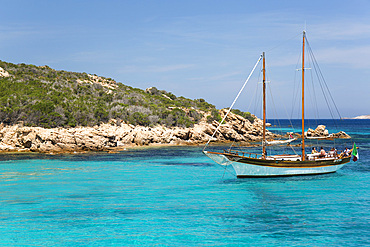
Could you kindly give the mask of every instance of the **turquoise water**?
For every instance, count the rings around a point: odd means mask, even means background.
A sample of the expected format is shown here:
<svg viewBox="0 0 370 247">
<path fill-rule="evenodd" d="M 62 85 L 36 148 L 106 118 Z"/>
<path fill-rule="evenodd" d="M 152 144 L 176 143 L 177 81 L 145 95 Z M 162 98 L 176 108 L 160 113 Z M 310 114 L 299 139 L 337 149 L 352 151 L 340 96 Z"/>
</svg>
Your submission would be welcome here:
<svg viewBox="0 0 370 247">
<path fill-rule="evenodd" d="M 347 133 L 352 134 L 359 148 L 360 160 L 348 164 L 336 173 L 316 176 L 288 177 L 284 178 L 238 179 L 229 171 L 225 171 L 201 153 L 202 147 L 176 147 L 136 149 L 116 154 L 96 153 L 72 155 L 42 155 L 34 154 L 0 155 L 0 245 L 5 246 L 162 246 L 361 246 L 370 245 L 369 181 L 370 175 L 370 120 L 346 120 L 339 124 Z"/>
</svg>

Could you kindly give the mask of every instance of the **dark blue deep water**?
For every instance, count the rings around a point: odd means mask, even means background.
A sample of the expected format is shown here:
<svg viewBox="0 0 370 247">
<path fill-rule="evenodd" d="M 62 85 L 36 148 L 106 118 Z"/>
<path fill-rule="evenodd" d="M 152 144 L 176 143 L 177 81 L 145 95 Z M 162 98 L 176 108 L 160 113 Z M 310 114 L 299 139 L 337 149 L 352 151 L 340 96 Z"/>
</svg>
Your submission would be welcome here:
<svg viewBox="0 0 370 247">
<path fill-rule="evenodd" d="M 348 164 L 336 173 L 314 176 L 275 178 L 258 178 L 236 179 L 230 171 L 225 171 L 202 154 L 202 147 L 176 147 L 131 149 L 117 154 L 95 153 L 72 155 L 0 154 L 0 246 L 198 246 L 370 246 L 370 240 L 370 120 L 342 120 L 335 124 L 352 136 L 359 148 L 360 160 Z M 331 121 L 322 120 L 329 130 L 335 126 Z M 282 127 L 290 129 L 288 121 L 282 121 Z"/>
</svg>

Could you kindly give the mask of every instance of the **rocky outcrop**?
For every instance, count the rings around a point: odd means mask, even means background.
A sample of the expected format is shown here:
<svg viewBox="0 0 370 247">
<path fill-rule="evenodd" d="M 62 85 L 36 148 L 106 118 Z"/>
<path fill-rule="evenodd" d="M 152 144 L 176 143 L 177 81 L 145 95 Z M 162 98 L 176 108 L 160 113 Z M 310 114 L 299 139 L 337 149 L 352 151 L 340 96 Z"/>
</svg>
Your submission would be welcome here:
<svg viewBox="0 0 370 247">
<path fill-rule="evenodd" d="M 45 152 L 49 153 L 56 152 L 106 151 L 123 149 L 128 146 L 134 146 L 169 144 L 173 145 L 184 144 L 201 144 L 207 142 L 211 137 L 218 126 L 218 122 L 208 123 L 204 120 L 190 128 L 178 128 L 180 127 L 169 128 L 162 126 L 150 127 L 138 126 L 122 123 L 118 124 L 113 120 L 106 124 L 92 127 L 58 128 L 47 129 L 39 127 L 25 127 L 21 125 L 5 126 L 0 124 L 0 151 L 22 151 Z M 221 125 L 214 137 L 219 141 L 241 141 L 248 142 L 261 140 L 262 130 L 262 121 L 257 118 L 253 123 L 236 114 L 230 113 L 226 119 L 227 123 Z M 267 131 L 267 136 L 271 138 L 275 137 L 275 135 Z M 222 117 L 226 114 L 226 109 L 220 112 Z"/>
<path fill-rule="evenodd" d="M 318 125 L 318 127 L 314 130 L 310 128 L 305 133 L 305 135 L 308 137 L 319 137 L 338 138 L 345 138 L 343 139 L 351 138 L 350 136 L 343 131 L 336 133 L 329 134 L 329 131 L 327 130 L 325 125 Z"/>
<path fill-rule="evenodd" d="M 310 128 L 309 128 L 305 134 L 308 137 L 324 137 L 329 135 L 329 131 L 327 130 L 325 125 L 318 125 L 316 129 L 314 130 Z"/>
<path fill-rule="evenodd" d="M 10 77 L 10 74 L 1 67 L 0 68 L 0 77 Z"/>
<path fill-rule="evenodd" d="M 343 131 L 339 131 L 341 132 L 331 134 L 332 137 L 335 138 L 349 139 L 352 137 Z"/>
<path fill-rule="evenodd" d="M 107 123 L 92 127 L 60 128 L 47 129 L 39 127 L 25 127 L 22 125 L 5 126 L 0 123 L 0 151 L 7 151 L 9 152 L 20 151 L 43 152 L 48 153 L 69 152 L 121 150 L 130 146 L 159 145 L 167 144 L 174 145 L 186 145 L 203 144 L 210 140 L 218 125 L 216 121 L 209 123 L 206 122 L 206 115 L 201 122 L 190 128 L 184 128 L 176 127 L 170 128 L 162 126 L 151 127 L 135 126 L 124 123 L 117 123 L 114 119 Z M 221 125 L 214 136 L 214 140 L 221 142 L 235 141 L 240 142 L 252 142 L 261 141 L 262 137 L 263 125 L 262 120 L 256 118 L 253 123 L 246 119 L 233 113 L 229 113 L 224 124 Z M 307 137 L 328 137 L 329 133 L 324 125 L 319 125 L 315 130 L 309 129 L 306 133 Z M 334 138 L 351 138 L 344 131 L 329 135 Z M 281 137 L 266 130 L 266 139 L 271 140 Z M 227 110 L 221 110 L 220 114 L 222 118 L 226 115 Z"/>
<path fill-rule="evenodd" d="M 253 123 L 239 115 L 231 113 L 229 113 L 225 120 L 226 123 L 221 126 L 220 131 L 223 134 L 216 135 L 217 139 L 221 140 L 223 139 L 227 140 L 231 139 L 237 141 L 244 141 L 248 142 L 253 141 L 259 141 L 262 139 L 263 125 L 263 121 L 252 114 L 255 119 Z M 266 130 L 266 138 L 271 139 L 277 138 L 278 136 Z M 224 109 L 219 112 L 223 119 L 228 110 Z"/>
<path fill-rule="evenodd" d="M 81 83 L 95 84 L 99 84 L 104 87 L 111 89 L 114 89 L 118 87 L 117 83 L 113 80 L 109 78 L 109 79 L 104 78 L 96 75 L 87 74 L 88 78 L 88 79 L 85 80 L 77 79 L 77 82 L 83 84 Z"/>
</svg>

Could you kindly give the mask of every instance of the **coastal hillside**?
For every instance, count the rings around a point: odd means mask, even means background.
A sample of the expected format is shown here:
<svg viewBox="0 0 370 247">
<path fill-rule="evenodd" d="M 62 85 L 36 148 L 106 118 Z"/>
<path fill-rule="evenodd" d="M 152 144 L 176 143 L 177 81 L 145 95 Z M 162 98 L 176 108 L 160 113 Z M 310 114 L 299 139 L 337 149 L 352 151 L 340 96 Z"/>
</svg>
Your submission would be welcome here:
<svg viewBox="0 0 370 247">
<path fill-rule="evenodd" d="M 123 122 L 134 125 L 154 127 L 160 125 L 168 127 L 191 127 L 200 122 L 205 115 L 208 123 L 221 120 L 219 111 L 211 104 L 202 99 L 191 100 L 184 97 L 178 97 L 171 93 L 154 87 L 144 90 L 127 86 L 112 79 L 84 73 L 61 71 L 55 70 L 47 66 L 40 66 L 21 64 L 16 64 L 0 61 L 0 122 L 10 126 L 21 122 L 24 126 L 35 126 L 47 128 L 62 127 L 91 126 L 109 122 L 112 118 L 118 123 Z M 252 115 L 237 110 L 233 112 L 254 121 Z"/>
<path fill-rule="evenodd" d="M 195 145 L 202 144 L 210 140 L 214 141 L 225 142 L 237 141 L 249 144 L 261 141 L 263 121 L 249 113 L 235 109 L 231 111 L 216 133 L 215 132 L 220 120 L 227 114 L 227 109 L 218 110 L 211 104 L 202 99 L 191 100 L 153 87 L 143 90 L 118 83 L 112 79 L 89 74 L 54 70 L 47 66 L 38 66 L 22 64 L 14 64 L 0 61 L 0 152 L 24 151 L 53 153 L 64 152 L 95 151 L 117 151 L 133 145 Z M 310 136 L 321 135 L 326 127 L 322 127 L 318 130 L 311 130 Z M 266 131 L 266 136 L 270 141 L 281 136 Z"/>
<path fill-rule="evenodd" d="M 360 116 L 355 117 L 352 119 L 370 119 L 370 115 L 362 115 Z"/>
</svg>

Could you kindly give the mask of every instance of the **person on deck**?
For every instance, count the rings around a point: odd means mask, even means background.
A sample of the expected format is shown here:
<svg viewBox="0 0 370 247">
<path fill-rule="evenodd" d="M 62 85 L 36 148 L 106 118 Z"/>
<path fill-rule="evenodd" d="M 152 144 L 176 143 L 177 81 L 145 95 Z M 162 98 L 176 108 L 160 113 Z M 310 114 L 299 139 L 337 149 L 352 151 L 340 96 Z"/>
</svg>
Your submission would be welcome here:
<svg viewBox="0 0 370 247">
<path fill-rule="evenodd" d="M 337 150 L 334 146 L 333 149 L 332 147 L 328 153 L 330 157 L 336 157 L 337 155 Z"/>
<path fill-rule="evenodd" d="M 312 149 L 312 150 L 311 154 L 315 154 L 319 152 L 315 149 L 315 147 L 312 148 Z"/>
<path fill-rule="evenodd" d="M 320 157 L 325 157 L 326 155 L 326 153 L 323 147 L 321 147 L 320 152 Z"/>
<path fill-rule="evenodd" d="M 350 150 L 346 147 L 344 151 L 344 156 L 348 157 L 350 154 Z"/>
</svg>

